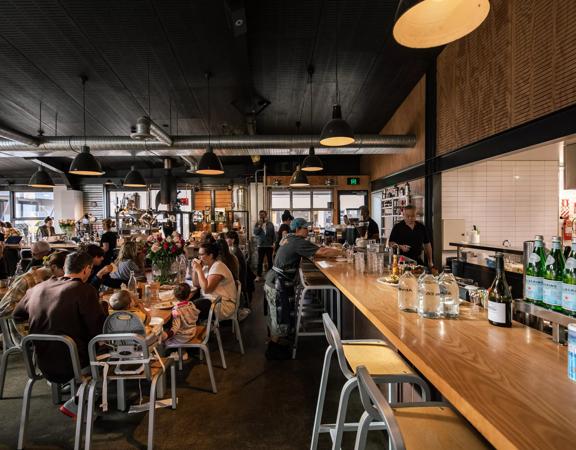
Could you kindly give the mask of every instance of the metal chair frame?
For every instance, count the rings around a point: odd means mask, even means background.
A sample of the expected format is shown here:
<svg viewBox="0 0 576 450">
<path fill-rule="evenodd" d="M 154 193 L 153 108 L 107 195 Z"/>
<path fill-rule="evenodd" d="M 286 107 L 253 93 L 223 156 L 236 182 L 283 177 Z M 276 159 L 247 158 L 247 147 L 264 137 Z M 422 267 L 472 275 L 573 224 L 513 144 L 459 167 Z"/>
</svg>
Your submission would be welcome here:
<svg viewBox="0 0 576 450">
<path fill-rule="evenodd" d="M 241 282 L 237 280 L 236 282 L 237 294 L 235 310 L 233 315 L 230 319 L 232 323 L 232 330 L 240 346 L 240 350 L 242 355 L 246 354 L 245 353 L 243 342 L 240 329 L 240 324 L 238 316 L 239 312 L 242 295 L 242 287 Z"/>
<path fill-rule="evenodd" d="M 165 350 L 177 350 L 179 357 L 178 366 L 181 371 L 183 367 L 182 360 L 183 352 L 181 350 L 189 348 L 198 348 L 205 357 L 211 383 L 213 393 L 217 393 L 217 389 L 215 380 L 210 352 L 208 344 L 212 331 L 216 336 L 223 368 L 227 369 L 219 327 L 219 322 L 218 318 L 221 306 L 221 297 L 218 297 L 212 304 L 209 313 L 206 323 L 207 323 L 204 339 L 198 343 L 174 344 L 166 345 L 164 346 Z M 215 311 L 217 307 L 219 311 Z"/>
<path fill-rule="evenodd" d="M 91 378 L 82 375 L 81 367 L 76 344 L 70 337 L 63 335 L 31 334 L 23 338 L 21 344 L 21 349 L 28 378 L 24 391 L 17 449 L 23 449 L 30 407 L 30 399 L 33 387 L 35 382 L 45 378 L 43 374 L 37 372 L 34 360 L 34 353 L 33 344 L 36 342 L 58 342 L 63 344 L 67 347 L 71 361 L 74 376 L 71 382 L 71 396 L 78 395 L 78 411 L 76 420 L 74 449 L 79 450 L 80 446 L 83 418 L 85 390 Z"/>
<path fill-rule="evenodd" d="M 0 363 L 0 399 L 5 397 L 3 396 L 8 360 L 11 355 L 22 354 L 21 345 L 21 339 L 16 330 L 14 322 L 11 317 L 2 317 L 0 320 L 0 327 L 2 334 L 4 347 Z"/>
<path fill-rule="evenodd" d="M 384 341 L 371 339 L 363 340 L 341 340 L 339 332 L 327 313 L 322 314 L 327 339 L 329 344 L 325 354 L 315 417 L 310 448 L 316 450 L 320 433 L 329 433 L 333 444 L 332 448 L 340 450 L 344 431 L 358 431 L 360 423 L 345 423 L 349 397 L 358 384 L 357 377 L 354 372 L 348 365 L 344 352 L 343 345 L 365 345 L 370 344 L 388 346 Z M 335 351 L 340 369 L 347 380 L 344 384 L 341 391 L 336 422 L 332 424 L 325 424 L 321 423 L 332 356 Z M 371 376 L 376 382 L 388 384 L 388 395 L 390 399 L 396 400 L 395 385 L 404 383 L 413 385 L 417 385 L 421 387 L 423 397 L 427 400 L 431 397 L 430 390 L 426 382 L 415 374 L 392 374 Z M 370 429 L 385 429 L 385 423 L 374 423 L 370 425 Z"/>
</svg>

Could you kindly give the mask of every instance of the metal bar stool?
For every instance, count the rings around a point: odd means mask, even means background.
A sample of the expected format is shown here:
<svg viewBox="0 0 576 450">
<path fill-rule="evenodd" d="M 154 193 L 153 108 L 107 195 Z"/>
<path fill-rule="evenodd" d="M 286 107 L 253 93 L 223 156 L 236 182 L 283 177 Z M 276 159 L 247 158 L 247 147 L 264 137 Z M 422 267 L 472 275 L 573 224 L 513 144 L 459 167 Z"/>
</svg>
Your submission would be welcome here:
<svg viewBox="0 0 576 450">
<path fill-rule="evenodd" d="M 399 355 L 396 351 L 380 340 L 341 340 L 337 329 L 328 314 L 324 313 L 322 317 L 329 345 L 325 354 L 311 443 L 310 450 L 316 450 L 320 433 L 329 433 L 333 444 L 332 449 L 340 449 L 344 431 L 358 431 L 359 423 L 345 423 L 349 397 L 358 384 L 356 373 L 356 368 L 362 365 L 367 367 L 371 377 L 378 383 L 388 383 L 388 394 L 390 398 L 394 397 L 394 384 L 405 383 L 420 386 L 424 400 L 430 399 L 430 391 L 426 382 L 415 373 Z M 336 422 L 335 424 L 321 424 L 332 355 L 336 352 L 340 370 L 347 380 L 343 386 L 341 392 Z M 382 423 L 372 424 L 371 429 L 385 429 Z"/>
<path fill-rule="evenodd" d="M 451 409 L 448 404 L 441 402 L 426 402 L 390 405 L 385 398 L 365 366 L 358 366 L 356 372 L 361 400 L 365 411 L 361 417 L 356 439 L 355 450 L 365 450 L 368 429 L 373 421 L 383 421 L 388 435 L 388 450 L 424 449 L 431 450 L 442 450 L 454 448 L 471 450 L 491 448 L 470 424 Z"/>
<path fill-rule="evenodd" d="M 292 358 L 295 359 L 297 350 L 298 342 L 300 336 L 325 336 L 324 330 L 312 331 L 305 331 L 305 325 L 315 322 L 322 323 L 321 319 L 307 319 L 303 317 L 305 313 L 319 313 L 328 312 L 330 316 L 335 318 L 336 326 L 339 331 L 341 327 L 341 296 L 340 292 L 328 279 L 325 275 L 318 271 L 307 272 L 301 267 L 299 270 L 299 276 L 301 284 L 297 297 L 298 301 L 294 343 L 293 345 Z M 306 304 L 306 295 L 311 292 L 319 292 L 322 298 L 324 304 L 320 307 Z"/>
</svg>

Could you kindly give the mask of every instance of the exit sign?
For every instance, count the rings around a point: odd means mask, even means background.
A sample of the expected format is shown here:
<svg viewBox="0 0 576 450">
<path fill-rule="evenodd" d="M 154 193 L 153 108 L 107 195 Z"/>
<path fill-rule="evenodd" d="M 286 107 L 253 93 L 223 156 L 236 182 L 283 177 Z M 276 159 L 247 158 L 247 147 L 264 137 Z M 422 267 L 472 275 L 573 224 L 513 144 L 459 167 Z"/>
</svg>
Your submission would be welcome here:
<svg viewBox="0 0 576 450">
<path fill-rule="evenodd" d="M 348 177 L 347 180 L 347 185 L 359 185 L 360 183 L 360 178 L 358 177 Z"/>
</svg>

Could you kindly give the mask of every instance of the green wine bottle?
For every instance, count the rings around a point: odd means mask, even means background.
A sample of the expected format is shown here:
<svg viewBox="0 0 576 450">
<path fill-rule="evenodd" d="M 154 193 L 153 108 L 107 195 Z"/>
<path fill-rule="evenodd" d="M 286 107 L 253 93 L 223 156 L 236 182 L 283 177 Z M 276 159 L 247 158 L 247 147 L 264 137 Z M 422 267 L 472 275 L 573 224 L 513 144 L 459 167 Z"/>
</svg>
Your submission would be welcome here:
<svg viewBox="0 0 576 450">
<path fill-rule="evenodd" d="M 488 299 L 488 319 L 490 324 L 502 327 L 512 327 L 512 298 L 510 289 L 506 280 L 504 269 L 503 253 L 496 253 L 496 276 L 489 290 Z"/>
<path fill-rule="evenodd" d="M 559 236 L 554 236 L 552 239 L 552 248 L 550 253 L 547 257 L 543 283 L 543 301 L 546 307 L 556 311 L 562 311 L 562 286 L 565 263 L 562 248 L 561 240 Z"/>
<path fill-rule="evenodd" d="M 562 307 L 565 313 L 576 318 L 576 237 L 572 237 L 572 242 L 571 251 L 566 261 L 562 289 Z"/>
<path fill-rule="evenodd" d="M 534 240 L 535 244 L 533 252 L 529 255 L 527 268 L 526 269 L 526 283 L 525 287 L 526 291 L 525 296 L 526 300 L 542 305 L 543 303 L 543 279 L 545 271 L 545 266 L 546 254 L 543 241 L 543 236 L 539 235 L 536 235 Z"/>
</svg>

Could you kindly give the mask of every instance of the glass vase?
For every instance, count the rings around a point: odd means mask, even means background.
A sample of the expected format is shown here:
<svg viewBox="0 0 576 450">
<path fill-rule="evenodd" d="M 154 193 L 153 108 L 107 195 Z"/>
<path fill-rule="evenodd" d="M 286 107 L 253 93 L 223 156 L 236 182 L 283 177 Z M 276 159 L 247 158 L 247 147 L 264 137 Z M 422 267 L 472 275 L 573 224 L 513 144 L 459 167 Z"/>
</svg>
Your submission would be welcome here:
<svg viewBox="0 0 576 450">
<path fill-rule="evenodd" d="M 167 257 L 169 258 L 158 259 L 152 263 L 152 272 L 154 280 L 160 283 L 160 285 L 168 285 L 173 284 L 176 277 L 178 273 L 178 266 L 175 257 Z"/>
</svg>

